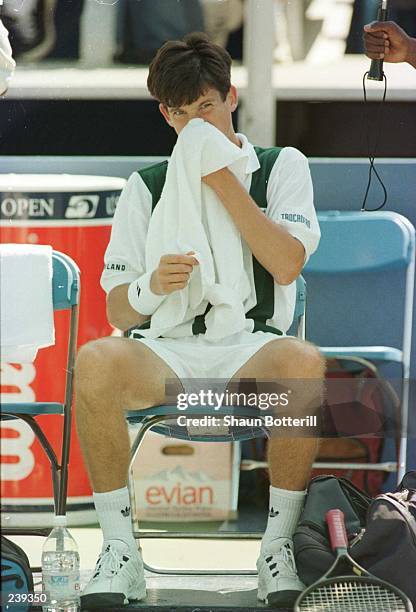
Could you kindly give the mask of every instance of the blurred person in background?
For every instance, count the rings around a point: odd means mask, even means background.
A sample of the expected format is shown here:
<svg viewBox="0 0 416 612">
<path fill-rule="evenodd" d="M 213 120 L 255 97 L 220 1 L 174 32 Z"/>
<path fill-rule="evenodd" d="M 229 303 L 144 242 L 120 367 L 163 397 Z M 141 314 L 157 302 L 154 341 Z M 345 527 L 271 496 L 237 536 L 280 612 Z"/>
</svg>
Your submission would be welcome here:
<svg viewBox="0 0 416 612">
<path fill-rule="evenodd" d="M 7 0 L 4 9 L 4 22 L 10 33 L 10 40 L 15 56 L 26 62 L 35 62 L 47 59 L 56 59 L 75 60 L 79 59 L 80 23 L 85 0 Z"/>
<path fill-rule="evenodd" d="M 117 50 L 114 60 L 119 63 L 130 64 L 149 64 L 162 44 L 168 40 L 181 38 L 191 31 L 204 31 L 204 22 L 202 8 L 199 0 L 183 0 L 172 2 L 164 0 L 119 0 L 117 7 Z"/>
<path fill-rule="evenodd" d="M 229 50 L 233 58 L 241 59 L 241 33 L 244 10 L 243 0 L 181 0 L 177 1 L 159 0 L 119 0 L 117 7 L 117 51 L 114 58 L 116 62 L 131 64 L 147 65 L 151 62 L 157 51 L 167 40 L 180 39 L 191 31 L 205 31 L 213 42 L 225 48 L 230 44 Z"/>
<path fill-rule="evenodd" d="M 372 59 L 383 59 L 384 62 L 395 63 L 406 62 L 416 68 L 416 39 L 410 36 L 398 25 L 394 21 L 380 22 L 375 21 L 364 26 L 364 34 L 363 38 L 366 56 Z"/>
<path fill-rule="evenodd" d="M 7 30 L 0 19 L 0 95 L 4 94 L 8 88 L 10 79 L 12 76 L 16 65 L 12 55 L 12 50 L 10 44 Z"/>
</svg>

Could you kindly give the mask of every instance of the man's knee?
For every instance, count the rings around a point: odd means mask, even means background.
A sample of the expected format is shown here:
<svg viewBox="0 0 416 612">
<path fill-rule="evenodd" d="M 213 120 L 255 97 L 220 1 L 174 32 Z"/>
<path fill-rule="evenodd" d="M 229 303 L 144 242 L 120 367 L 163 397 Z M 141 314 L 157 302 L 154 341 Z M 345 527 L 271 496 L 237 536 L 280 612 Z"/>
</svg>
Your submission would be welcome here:
<svg viewBox="0 0 416 612">
<path fill-rule="evenodd" d="M 278 341 L 284 344 L 279 351 L 279 344 L 276 343 L 276 349 L 275 353 L 276 359 L 276 369 L 282 368 L 282 361 L 285 365 L 286 374 L 288 378 L 312 378 L 321 379 L 325 376 L 326 363 L 324 358 L 317 347 L 310 342 L 301 340 L 294 338 L 286 338 Z"/>
<path fill-rule="evenodd" d="M 113 387 L 118 378 L 119 372 L 119 366 L 121 359 L 120 349 L 114 341 L 118 338 L 107 337 L 89 342 L 81 347 L 78 353 L 75 366 L 75 388 L 77 394 L 81 394 L 96 393 L 109 387 Z"/>
<path fill-rule="evenodd" d="M 309 378 L 324 378 L 326 367 L 326 363 L 325 359 L 319 350 L 317 346 L 309 342 L 298 340 L 298 345 L 297 351 L 299 351 L 298 355 L 297 355 L 302 365 L 302 369 Z"/>
<path fill-rule="evenodd" d="M 75 393 L 78 406 L 82 405 L 81 409 L 90 406 L 90 410 L 101 411 L 103 402 L 109 404 L 118 410 L 141 409 L 163 402 L 165 393 L 165 380 L 162 372 L 155 364 L 151 351 L 134 340 L 129 340 L 125 338 L 108 337 L 89 342 L 79 350 L 75 368 Z"/>
</svg>

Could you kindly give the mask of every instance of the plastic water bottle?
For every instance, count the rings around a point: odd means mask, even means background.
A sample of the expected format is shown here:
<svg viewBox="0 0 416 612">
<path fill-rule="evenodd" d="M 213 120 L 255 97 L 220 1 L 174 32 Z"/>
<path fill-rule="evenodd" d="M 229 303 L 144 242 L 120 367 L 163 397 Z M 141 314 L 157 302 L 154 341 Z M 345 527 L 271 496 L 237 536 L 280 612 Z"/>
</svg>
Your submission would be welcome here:
<svg viewBox="0 0 416 612">
<path fill-rule="evenodd" d="M 47 597 L 46 601 L 42 608 L 44 612 L 77 612 L 80 605 L 80 562 L 77 544 L 66 527 L 67 523 L 65 516 L 54 516 L 54 527 L 44 544 L 42 552 L 42 573 L 43 591 Z"/>
</svg>

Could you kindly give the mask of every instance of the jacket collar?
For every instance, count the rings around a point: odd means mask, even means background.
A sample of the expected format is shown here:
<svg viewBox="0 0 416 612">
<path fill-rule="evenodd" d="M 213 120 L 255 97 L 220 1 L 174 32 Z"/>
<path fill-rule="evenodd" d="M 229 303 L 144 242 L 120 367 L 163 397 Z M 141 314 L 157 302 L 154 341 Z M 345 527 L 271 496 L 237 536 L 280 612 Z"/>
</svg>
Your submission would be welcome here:
<svg viewBox="0 0 416 612">
<path fill-rule="evenodd" d="M 257 156 L 253 146 L 248 140 L 244 134 L 238 133 L 236 134 L 242 145 L 242 151 L 247 154 L 247 159 L 246 174 L 251 174 L 260 168 L 260 164 Z"/>
</svg>

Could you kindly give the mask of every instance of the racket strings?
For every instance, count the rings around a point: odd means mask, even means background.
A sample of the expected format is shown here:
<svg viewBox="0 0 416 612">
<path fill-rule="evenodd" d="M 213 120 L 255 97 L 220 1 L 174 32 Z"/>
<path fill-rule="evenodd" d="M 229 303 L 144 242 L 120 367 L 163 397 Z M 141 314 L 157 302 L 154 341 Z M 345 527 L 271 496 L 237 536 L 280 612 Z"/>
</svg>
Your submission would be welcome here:
<svg viewBox="0 0 416 612">
<path fill-rule="evenodd" d="M 368 583 L 357 582 L 353 580 L 345 580 L 320 586 L 313 590 L 302 599 L 299 603 L 299 611 L 304 612 L 407 612 L 408 608 L 401 598 L 393 591 L 381 585 Z"/>
</svg>

